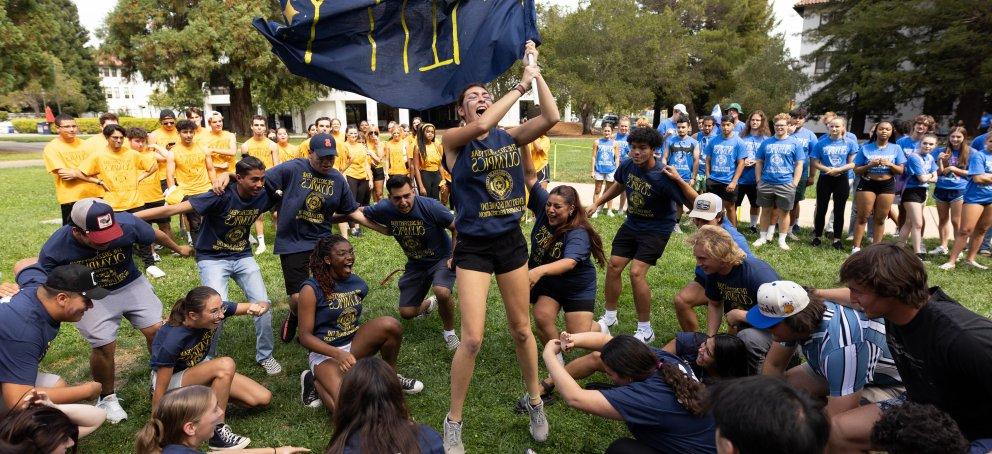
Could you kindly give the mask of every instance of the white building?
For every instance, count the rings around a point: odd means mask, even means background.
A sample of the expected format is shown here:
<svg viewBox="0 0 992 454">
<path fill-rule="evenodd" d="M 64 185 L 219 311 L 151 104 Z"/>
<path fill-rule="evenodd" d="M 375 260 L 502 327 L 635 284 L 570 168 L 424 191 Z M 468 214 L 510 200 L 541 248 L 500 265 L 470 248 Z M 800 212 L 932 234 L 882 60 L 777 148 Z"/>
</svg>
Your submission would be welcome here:
<svg viewBox="0 0 992 454">
<path fill-rule="evenodd" d="M 160 108 L 150 105 L 149 98 L 157 86 L 143 80 L 140 73 L 136 73 L 129 79 L 124 77 L 121 69 L 122 63 L 114 57 L 109 57 L 98 61 L 98 69 L 100 77 L 100 83 L 108 106 L 107 111 L 123 116 L 157 118 Z"/>
</svg>

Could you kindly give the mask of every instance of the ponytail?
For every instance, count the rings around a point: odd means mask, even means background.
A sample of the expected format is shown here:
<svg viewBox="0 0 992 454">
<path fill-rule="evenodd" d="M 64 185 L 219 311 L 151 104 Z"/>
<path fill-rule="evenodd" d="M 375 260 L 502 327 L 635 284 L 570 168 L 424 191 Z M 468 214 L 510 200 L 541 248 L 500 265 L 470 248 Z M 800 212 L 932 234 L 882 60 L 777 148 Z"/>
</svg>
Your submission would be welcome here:
<svg viewBox="0 0 992 454">
<path fill-rule="evenodd" d="M 613 338 L 603 346 L 600 352 L 602 362 L 619 376 L 634 381 L 643 381 L 656 374 L 671 387 L 676 396 L 677 401 L 692 415 L 697 416 L 703 414 L 703 406 L 701 402 L 704 386 L 685 371 L 677 363 L 659 362 L 650 348 L 632 336 L 628 335 L 620 335 Z"/>
<path fill-rule="evenodd" d="M 135 452 L 141 454 L 158 454 L 162 452 L 162 444 L 164 432 L 164 427 L 161 421 L 152 416 L 142 429 L 136 434 Z"/>
<path fill-rule="evenodd" d="M 137 435 L 135 449 L 138 454 L 160 454 L 164 446 L 171 444 L 183 444 L 187 436 L 182 426 L 190 422 L 199 423 L 202 415 L 210 408 L 214 394 L 211 388 L 201 385 L 191 385 L 167 391 L 162 397 L 156 409 L 149 420 Z"/>
<path fill-rule="evenodd" d="M 170 312 L 167 322 L 169 325 L 176 326 L 182 325 L 185 320 L 187 313 L 192 312 L 198 313 L 202 311 L 207 301 L 214 296 L 219 296 L 218 291 L 206 286 L 200 286 L 194 288 L 187 293 L 185 297 L 177 300 Z"/>
<path fill-rule="evenodd" d="M 703 415 L 704 411 L 701 397 L 704 389 L 704 385 L 690 376 L 677 365 L 672 363 L 659 363 L 658 368 L 658 374 L 671 388 L 675 395 L 677 400 L 688 412 L 694 416 L 698 416 Z"/>
</svg>

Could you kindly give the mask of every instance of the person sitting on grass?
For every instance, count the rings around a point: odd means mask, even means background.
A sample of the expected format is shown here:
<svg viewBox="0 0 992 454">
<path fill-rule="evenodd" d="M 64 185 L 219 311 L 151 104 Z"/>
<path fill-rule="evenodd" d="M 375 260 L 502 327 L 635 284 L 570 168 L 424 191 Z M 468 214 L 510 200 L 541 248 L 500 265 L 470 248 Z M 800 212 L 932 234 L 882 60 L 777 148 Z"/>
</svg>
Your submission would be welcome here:
<svg viewBox="0 0 992 454">
<path fill-rule="evenodd" d="M 905 391 L 886 342 L 884 320 L 870 318 L 860 311 L 809 294 L 806 289 L 790 280 L 762 284 L 758 292 L 758 304 L 749 310 L 746 320 L 754 327 L 769 330 L 774 339 L 764 363 L 763 375 L 783 376 L 792 387 L 804 390 L 817 399 L 826 397 L 825 413 L 831 418 L 832 431 L 829 443 L 832 452 L 865 451 L 869 449 L 870 427 L 881 412 L 880 405 L 862 405 L 863 401 L 878 402 L 896 397 Z M 807 362 L 786 370 L 797 349 L 801 350 Z"/>
<path fill-rule="evenodd" d="M 402 387 L 392 367 L 382 359 L 375 357 L 366 357 L 357 361 L 352 369 L 342 379 L 340 395 L 333 418 L 334 433 L 324 453 L 337 454 L 366 452 L 371 453 L 401 453 L 444 454 L 441 436 L 429 426 L 415 423 L 411 418 L 403 396 Z"/>
<path fill-rule="evenodd" d="M 267 406 L 271 401 L 272 395 L 270 391 L 250 378 L 236 373 L 236 363 L 229 357 L 207 359 L 207 354 L 217 327 L 225 317 L 245 314 L 257 317 L 268 311 L 269 306 L 265 303 L 236 304 L 224 301 L 216 290 L 204 285 L 191 290 L 173 306 L 167 322 L 160 328 L 153 341 L 151 359 L 152 410 L 157 408 L 162 397 L 168 390 L 193 385 L 208 385 L 212 388 L 221 409 L 226 408 L 229 399 L 249 407 Z M 209 443 L 211 449 L 242 449 L 250 443 L 250 439 L 233 433 L 221 415 Z"/>
<path fill-rule="evenodd" d="M 211 388 L 200 385 L 193 385 L 169 390 L 163 395 L 149 420 L 136 436 L 136 452 L 140 454 L 197 454 L 201 445 L 213 436 L 216 427 L 223 424 L 225 410 Z M 290 454 L 310 452 L 310 450 L 298 447 L 284 446 L 276 448 L 232 449 L 222 451 L 231 454 Z"/>
<path fill-rule="evenodd" d="M 361 324 L 362 302 L 368 292 L 368 286 L 364 280 L 351 272 L 355 262 L 354 248 L 349 241 L 338 235 L 329 235 L 319 239 L 310 259 L 310 270 L 312 277 L 304 281 L 300 291 L 299 306 L 299 324 L 300 344 L 309 351 L 309 368 L 301 373 L 301 399 L 306 406 L 319 407 L 321 400 L 326 408 L 333 411 L 338 403 L 342 379 L 359 359 L 379 353 L 386 362 L 395 369 L 402 341 L 402 326 L 394 317 L 382 316 Z M 404 392 L 411 394 L 423 391 L 423 382 L 396 374 Z"/>
<path fill-rule="evenodd" d="M 703 411 L 701 399 L 704 387 L 697 379 L 688 365 L 672 354 L 646 345 L 631 335 L 622 335 L 612 338 L 606 333 L 572 333 L 562 332 L 560 338 L 547 342 L 542 356 L 563 400 L 570 406 L 584 412 L 609 419 L 624 421 L 634 438 L 621 438 L 613 442 L 607 450 L 607 454 L 632 454 L 666 452 L 697 453 L 715 453 L 713 418 Z M 589 390 L 581 387 L 557 359 L 559 353 L 576 347 L 595 351 L 575 361 L 585 363 L 587 369 L 606 373 L 617 386 L 609 389 Z"/>
<path fill-rule="evenodd" d="M 749 376 L 755 373 L 748 360 L 748 355 L 745 343 L 739 338 L 731 334 L 721 333 L 711 336 L 696 332 L 681 332 L 661 349 L 675 355 L 691 366 L 695 375 L 705 383 L 722 379 L 728 379 Z"/>
</svg>

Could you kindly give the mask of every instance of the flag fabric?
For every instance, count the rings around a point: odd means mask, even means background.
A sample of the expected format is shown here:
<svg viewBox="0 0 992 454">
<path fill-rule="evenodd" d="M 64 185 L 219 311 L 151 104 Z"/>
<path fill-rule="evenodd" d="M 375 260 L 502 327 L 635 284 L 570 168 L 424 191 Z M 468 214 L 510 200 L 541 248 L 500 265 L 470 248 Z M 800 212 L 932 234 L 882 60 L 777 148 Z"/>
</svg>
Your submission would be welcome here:
<svg viewBox="0 0 992 454">
<path fill-rule="evenodd" d="M 52 110 L 47 104 L 45 107 L 45 114 L 46 122 L 51 123 L 55 122 L 55 117 Z"/>
<path fill-rule="evenodd" d="M 539 42 L 534 0 L 281 0 L 285 23 L 255 19 L 252 25 L 271 43 L 273 52 L 285 63 L 290 72 L 337 89 L 355 92 L 394 107 L 423 110 L 452 102 L 469 83 L 492 81 L 522 57 L 526 40 Z"/>
</svg>

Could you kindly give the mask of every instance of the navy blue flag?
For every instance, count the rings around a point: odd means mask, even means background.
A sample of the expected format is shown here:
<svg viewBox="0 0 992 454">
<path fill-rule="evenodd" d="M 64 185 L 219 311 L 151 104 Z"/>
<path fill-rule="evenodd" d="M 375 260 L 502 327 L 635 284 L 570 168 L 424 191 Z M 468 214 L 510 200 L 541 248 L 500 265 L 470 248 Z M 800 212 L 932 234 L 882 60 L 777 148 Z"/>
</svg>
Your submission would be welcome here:
<svg viewBox="0 0 992 454">
<path fill-rule="evenodd" d="M 453 102 L 464 87 L 473 82 L 490 82 L 522 57 L 526 40 L 539 41 L 534 0 L 281 0 L 286 24 L 255 18 L 253 26 L 271 42 L 273 51 L 286 65 L 290 72 L 334 88 L 358 93 L 394 107 L 422 110 Z"/>
</svg>

